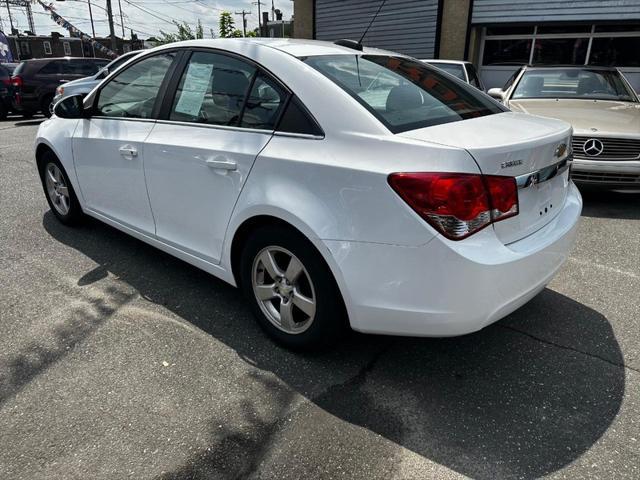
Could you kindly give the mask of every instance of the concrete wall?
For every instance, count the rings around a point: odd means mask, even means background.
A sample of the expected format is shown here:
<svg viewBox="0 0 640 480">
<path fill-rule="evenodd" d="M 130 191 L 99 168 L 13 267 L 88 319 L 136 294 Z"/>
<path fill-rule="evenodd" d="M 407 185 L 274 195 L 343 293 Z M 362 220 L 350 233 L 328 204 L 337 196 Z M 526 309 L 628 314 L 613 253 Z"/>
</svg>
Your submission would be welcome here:
<svg viewBox="0 0 640 480">
<path fill-rule="evenodd" d="M 294 17 L 293 38 L 300 38 L 313 39 L 313 6 L 314 0 L 294 0 Z"/>
<path fill-rule="evenodd" d="M 439 56 L 440 59 L 466 60 L 465 55 L 465 51 L 467 28 L 469 18 L 471 0 L 445 0 L 443 3 Z"/>
</svg>

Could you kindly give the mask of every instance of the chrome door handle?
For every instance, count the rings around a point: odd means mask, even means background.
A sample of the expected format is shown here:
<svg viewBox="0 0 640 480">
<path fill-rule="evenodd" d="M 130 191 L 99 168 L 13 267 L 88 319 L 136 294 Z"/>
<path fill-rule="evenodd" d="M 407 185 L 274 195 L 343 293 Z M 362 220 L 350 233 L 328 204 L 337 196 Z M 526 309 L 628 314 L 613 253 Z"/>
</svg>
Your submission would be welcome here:
<svg viewBox="0 0 640 480">
<path fill-rule="evenodd" d="M 136 148 L 131 146 L 126 145 L 119 148 L 119 150 L 120 154 L 125 157 L 135 157 L 139 154 Z"/>
<path fill-rule="evenodd" d="M 233 161 L 229 161 L 221 157 L 217 157 L 214 159 L 210 159 L 205 162 L 207 166 L 213 169 L 217 169 L 226 170 L 232 171 L 237 170 L 237 163 Z"/>
</svg>

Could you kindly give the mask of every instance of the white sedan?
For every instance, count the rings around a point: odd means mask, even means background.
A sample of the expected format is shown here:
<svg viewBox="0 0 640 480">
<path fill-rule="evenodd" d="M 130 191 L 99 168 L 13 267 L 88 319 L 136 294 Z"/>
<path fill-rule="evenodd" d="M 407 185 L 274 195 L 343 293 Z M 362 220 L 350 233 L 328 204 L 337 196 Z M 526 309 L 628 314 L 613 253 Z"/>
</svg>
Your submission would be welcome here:
<svg viewBox="0 0 640 480">
<path fill-rule="evenodd" d="M 360 332 L 424 336 L 454 336 L 476 331 L 514 311 L 541 291 L 565 261 L 574 240 L 583 203 L 569 176 L 571 155 L 571 126 L 561 121 L 513 113 L 484 94 L 413 58 L 379 50 L 350 48 L 329 43 L 272 39 L 222 39 L 176 43 L 148 51 L 108 77 L 85 98 L 72 96 L 55 105 L 55 116 L 41 125 L 36 139 L 36 160 L 48 202 L 55 216 L 65 224 L 74 224 L 87 214 L 244 289 L 261 327 L 278 342 L 295 349 L 331 344 L 349 327 Z"/>
</svg>

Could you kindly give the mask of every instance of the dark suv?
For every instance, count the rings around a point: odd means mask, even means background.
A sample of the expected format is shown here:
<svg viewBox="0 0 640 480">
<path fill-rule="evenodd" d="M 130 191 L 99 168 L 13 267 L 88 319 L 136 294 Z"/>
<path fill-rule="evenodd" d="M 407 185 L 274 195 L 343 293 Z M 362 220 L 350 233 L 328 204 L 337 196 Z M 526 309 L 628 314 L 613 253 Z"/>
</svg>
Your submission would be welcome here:
<svg viewBox="0 0 640 480">
<path fill-rule="evenodd" d="M 12 100 L 12 92 L 11 77 L 15 68 L 16 68 L 18 64 L 12 63 L 0 63 L 0 120 L 4 120 L 9 112 L 12 110 L 11 104 Z"/>
<path fill-rule="evenodd" d="M 50 117 L 49 107 L 58 86 L 69 81 L 93 75 L 110 62 L 106 59 L 90 58 L 53 58 L 26 60 L 21 63 L 14 72 L 11 83 L 13 87 L 13 110 L 28 117 L 39 111 Z"/>
</svg>

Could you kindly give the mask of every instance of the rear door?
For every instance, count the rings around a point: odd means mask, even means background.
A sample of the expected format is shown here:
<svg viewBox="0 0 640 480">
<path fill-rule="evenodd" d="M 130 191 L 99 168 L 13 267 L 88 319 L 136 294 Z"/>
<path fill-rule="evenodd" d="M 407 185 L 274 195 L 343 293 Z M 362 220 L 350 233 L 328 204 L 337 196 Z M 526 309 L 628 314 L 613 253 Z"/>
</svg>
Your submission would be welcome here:
<svg viewBox="0 0 640 480">
<path fill-rule="evenodd" d="M 97 94 L 92 118 L 81 120 L 74 133 L 73 148 L 75 166 L 81 191 L 87 207 L 94 212 L 146 234 L 154 235 L 155 227 L 145 183 L 143 162 L 146 156 L 144 142 L 152 130 L 160 103 L 160 92 L 177 56 L 176 52 L 167 52 L 147 57 L 121 71 L 104 85 Z"/>
<path fill-rule="evenodd" d="M 288 96 L 284 88 L 253 64 L 238 57 L 210 51 L 194 51 L 183 68 L 174 78 L 175 92 L 165 102 L 166 109 L 145 143 L 145 172 L 150 200 L 156 223 L 156 236 L 165 242 L 212 263 L 219 263 L 226 228 L 235 203 L 257 155 L 268 143 Z"/>
</svg>

